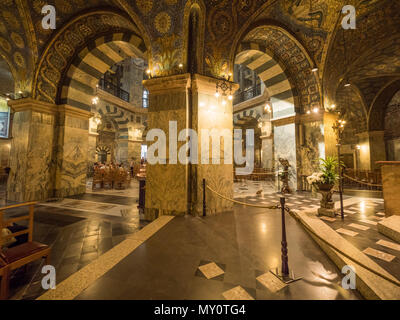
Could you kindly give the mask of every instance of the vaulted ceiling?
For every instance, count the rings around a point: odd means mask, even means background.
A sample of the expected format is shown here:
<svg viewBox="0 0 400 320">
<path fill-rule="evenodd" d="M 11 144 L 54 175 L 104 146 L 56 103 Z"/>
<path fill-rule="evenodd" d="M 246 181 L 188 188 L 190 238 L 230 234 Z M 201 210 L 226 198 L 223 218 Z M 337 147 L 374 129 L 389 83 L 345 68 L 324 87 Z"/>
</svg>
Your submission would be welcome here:
<svg viewBox="0 0 400 320">
<path fill-rule="evenodd" d="M 31 91 L 35 70 L 50 40 L 72 18 L 95 9 L 114 10 L 122 12 L 136 24 L 138 30 L 145 39 L 154 65 L 161 65 L 166 72 L 184 61 L 185 50 L 186 22 L 189 7 L 196 3 L 206 14 L 198 29 L 204 31 L 204 73 L 217 77 L 232 67 L 237 46 L 249 32 L 257 26 L 268 24 L 280 26 L 298 41 L 319 68 L 328 100 L 334 101 L 339 84 L 346 78 L 359 90 L 366 104 L 370 105 L 382 88 L 400 76 L 400 2 L 391 0 L 234 0 L 41 0 L 0 0 L 0 81 L 4 82 L 12 74 L 15 81 L 15 90 Z M 357 10 L 357 30 L 343 30 L 340 23 L 342 18 L 341 7 L 347 4 L 354 4 Z M 43 16 L 40 10 L 47 4 L 55 6 L 57 13 L 57 30 L 43 30 L 41 24 Z M 10 89 L 2 86 L 2 91 Z M 9 65 L 6 69 L 4 61 Z"/>
</svg>

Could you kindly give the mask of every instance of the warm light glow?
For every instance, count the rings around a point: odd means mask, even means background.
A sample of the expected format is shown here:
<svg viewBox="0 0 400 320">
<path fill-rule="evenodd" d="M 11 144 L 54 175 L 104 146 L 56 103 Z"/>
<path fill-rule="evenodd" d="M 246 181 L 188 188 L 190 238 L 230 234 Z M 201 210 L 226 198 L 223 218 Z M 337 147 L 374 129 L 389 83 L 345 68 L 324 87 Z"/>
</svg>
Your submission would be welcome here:
<svg viewBox="0 0 400 320">
<path fill-rule="evenodd" d="M 334 104 L 331 105 L 331 110 L 335 110 L 336 109 L 336 105 Z"/>
<path fill-rule="evenodd" d="M 314 114 L 315 113 L 318 113 L 319 111 L 319 107 L 318 109 L 317 107 L 313 109 Z"/>
<path fill-rule="evenodd" d="M 231 95 L 229 95 L 228 98 L 231 102 L 233 100 L 233 96 Z"/>
<path fill-rule="evenodd" d="M 308 109 L 307 114 L 310 114 L 312 112 L 309 110 Z"/>
<path fill-rule="evenodd" d="M 227 104 L 226 100 L 223 100 L 222 103 L 223 107 L 224 106 Z"/>
<path fill-rule="evenodd" d="M 216 92 L 215 95 L 216 98 L 219 98 L 220 96 L 219 92 Z"/>
<path fill-rule="evenodd" d="M 200 107 L 204 107 L 205 105 L 205 103 L 204 102 L 200 102 Z"/>
<path fill-rule="evenodd" d="M 361 150 L 361 146 L 359 145 L 357 145 L 356 148 L 357 150 Z"/>
<path fill-rule="evenodd" d="M 318 67 L 316 67 L 312 69 L 312 72 L 317 72 L 319 70 Z"/>
<path fill-rule="evenodd" d="M 183 64 L 181 64 L 183 63 L 179 64 L 179 68 L 182 69 L 183 68 Z"/>
<path fill-rule="evenodd" d="M 99 101 L 99 98 L 98 97 L 94 97 L 92 100 L 92 104 L 97 105 Z"/>
<path fill-rule="evenodd" d="M 149 76 L 151 74 L 151 70 L 149 69 L 147 69 L 146 72 Z"/>
<path fill-rule="evenodd" d="M 271 113 L 272 109 L 270 104 L 268 102 L 264 108 L 264 110 L 268 112 L 269 113 Z"/>
<path fill-rule="evenodd" d="M 352 85 L 350 83 L 346 83 L 344 86 L 346 87 L 350 87 Z"/>
</svg>

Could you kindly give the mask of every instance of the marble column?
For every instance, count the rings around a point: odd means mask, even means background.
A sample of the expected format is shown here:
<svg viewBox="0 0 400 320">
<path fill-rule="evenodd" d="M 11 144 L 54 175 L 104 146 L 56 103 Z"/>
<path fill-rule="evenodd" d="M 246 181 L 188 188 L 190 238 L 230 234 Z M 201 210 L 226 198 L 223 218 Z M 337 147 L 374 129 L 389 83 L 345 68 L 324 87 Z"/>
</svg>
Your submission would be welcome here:
<svg viewBox="0 0 400 320">
<path fill-rule="evenodd" d="M 27 98 L 13 101 L 9 103 L 14 113 L 14 117 L 10 163 L 11 170 L 7 188 L 9 200 L 21 202 L 45 200 L 54 197 L 64 197 L 84 193 L 86 189 L 86 181 L 89 141 L 89 133 L 88 126 L 91 113 L 69 106 L 59 106 Z"/>
<path fill-rule="evenodd" d="M 192 179 L 191 188 L 191 193 L 192 213 L 195 215 L 201 215 L 203 206 L 202 195 L 202 180 L 206 179 L 206 184 L 219 193 L 231 199 L 233 198 L 233 158 L 227 159 L 224 158 L 225 142 L 232 143 L 233 121 L 233 110 L 232 101 L 222 96 L 218 98 L 215 96 L 216 88 L 216 79 L 196 74 L 193 76 L 191 89 L 192 93 L 192 112 L 191 123 L 192 127 L 198 134 L 198 142 L 199 164 L 191 166 L 191 175 Z M 232 209 L 232 203 L 219 197 L 207 190 L 206 197 L 207 215 L 220 213 Z M 220 139 L 217 143 L 220 150 L 220 159 L 213 159 L 211 152 L 213 139 Z M 213 138 L 208 141 L 203 141 L 202 130 L 214 131 L 218 132 L 218 137 Z M 210 153 L 206 156 L 208 164 L 200 160 L 204 153 L 201 146 L 208 142 Z M 232 82 L 232 94 L 238 89 L 238 85 Z M 245 131 L 241 134 L 245 137 Z M 215 160 L 220 163 L 215 163 Z"/>
<path fill-rule="evenodd" d="M 177 122 L 177 132 L 189 128 L 189 100 L 190 74 L 183 74 L 179 75 L 152 79 L 143 82 L 144 86 L 149 90 L 149 99 L 148 120 L 149 132 L 153 129 L 160 129 L 165 133 L 167 142 L 166 153 L 166 158 L 155 164 L 148 163 L 146 170 L 146 192 L 145 219 L 152 220 L 163 215 L 183 215 L 187 213 L 189 205 L 188 182 L 188 165 L 182 164 L 174 159 L 170 159 L 169 154 L 169 146 L 168 142 L 170 137 L 169 132 L 170 121 Z M 177 151 L 185 143 L 183 142 L 177 142 Z M 156 142 L 148 141 L 147 144 L 149 148 Z M 171 137 L 176 143 L 177 137 Z M 164 157 L 160 154 L 160 158 Z"/>
<path fill-rule="evenodd" d="M 274 138 L 274 159 L 276 166 L 276 170 L 282 171 L 283 169 L 278 160 L 281 158 L 288 160 L 291 166 L 289 169 L 289 186 L 292 191 L 296 191 L 299 187 L 298 182 L 297 170 L 297 166 L 299 155 L 298 147 L 299 145 L 298 140 L 299 136 L 298 131 L 298 125 L 297 120 L 295 115 L 284 118 L 276 119 L 271 120 L 273 124 Z M 277 184 L 278 184 L 278 179 L 276 180 Z"/>
<path fill-rule="evenodd" d="M 325 112 L 323 116 L 324 132 L 325 152 L 325 156 L 328 157 L 336 157 L 336 159 L 338 154 L 337 151 L 337 136 L 333 128 L 338 118 L 337 114 Z"/>
<path fill-rule="evenodd" d="M 58 111 L 57 116 L 57 120 L 55 128 L 55 138 L 56 136 L 54 151 L 55 151 L 56 167 L 55 177 L 54 196 L 58 198 L 62 198 L 78 194 L 82 194 L 86 192 L 86 182 L 88 167 L 89 132 L 89 120 L 92 116 L 91 112 L 86 111 L 66 105 L 57 106 Z"/>
<path fill-rule="evenodd" d="M 358 134 L 359 140 L 360 149 L 359 153 L 360 157 L 360 170 L 377 170 L 381 168 L 375 163 L 378 161 L 386 161 L 386 148 L 383 131 L 371 131 Z"/>
<path fill-rule="evenodd" d="M 54 173 L 53 158 L 54 128 L 56 120 L 56 106 L 51 104 L 41 102 L 31 99 L 21 99 L 8 102 L 14 113 L 12 132 L 12 141 L 10 155 L 10 173 L 7 186 L 8 200 L 22 202 L 47 199 L 52 196 L 53 188 L 53 184 L 52 177 Z"/>
</svg>

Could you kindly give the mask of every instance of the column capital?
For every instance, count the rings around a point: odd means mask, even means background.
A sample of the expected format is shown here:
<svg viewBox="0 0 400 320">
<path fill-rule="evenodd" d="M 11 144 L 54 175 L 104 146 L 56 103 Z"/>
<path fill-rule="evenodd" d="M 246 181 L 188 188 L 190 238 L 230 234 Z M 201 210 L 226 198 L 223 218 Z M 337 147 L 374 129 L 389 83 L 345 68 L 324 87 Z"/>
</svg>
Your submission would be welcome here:
<svg viewBox="0 0 400 320">
<path fill-rule="evenodd" d="M 182 74 L 171 76 L 155 78 L 143 81 L 143 85 L 149 90 L 150 94 L 165 94 L 173 92 L 179 92 L 186 91 L 190 86 L 191 76 L 188 72 L 187 74 Z"/>
<path fill-rule="evenodd" d="M 82 109 L 67 105 L 58 105 L 57 104 L 56 109 L 59 113 L 64 115 L 66 116 L 70 116 L 87 120 L 93 117 L 94 115 L 94 113 Z"/>
<path fill-rule="evenodd" d="M 219 79 L 201 75 L 199 74 L 194 74 L 192 80 L 192 88 L 193 90 L 208 94 L 215 94 L 216 90 L 216 84 L 223 80 Z M 232 82 L 226 81 L 232 85 L 232 94 L 234 94 L 239 88 L 239 84 Z"/>
<path fill-rule="evenodd" d="M 14 112 L 33 111 L 43 113 L 51 114 L 56 115 L 54 114 L 61 113 L 78 118 L 89 119 L 93 117 L 93 113 L 85 110 L 67 105 L 58 105 L 46 102 L 45 102 L 30 98 L 23 98 L 25 99 L 12 100 L 8 102 L 8 104 Z"/>
<path fill-rule="evenodd" d="M 12 100 L 8 101 L 8 104 L 14 112 L 33 111 L 39 112 L 43 113 L 54 114 L 57 112 L 57 107 L 56 105 L 51 103 L 45 102 L 30 98 L 23 98 L 25 99 Z"/>
</svg>

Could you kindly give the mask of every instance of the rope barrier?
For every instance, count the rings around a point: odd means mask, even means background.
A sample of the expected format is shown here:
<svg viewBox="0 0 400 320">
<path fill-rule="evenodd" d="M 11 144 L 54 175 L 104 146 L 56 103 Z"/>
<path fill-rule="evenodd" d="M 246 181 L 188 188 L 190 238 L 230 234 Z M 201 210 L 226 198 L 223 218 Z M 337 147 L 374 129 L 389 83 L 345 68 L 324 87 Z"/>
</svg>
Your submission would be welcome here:
<svg viewBox="0 0 400 320">
<path fill-rule="evenodd" d="M 245 202 L 241 202 L 233 199 L 228 198 L 217 192 L 208 186 L 206 186 L 207 189 L 221 198 L 228 201 L 241 205 L 258 208 L 269 209 L 279 209 L 280 207 L 279 205 L 273 206 L 265 206 L 250 204 Z"/>
<path fill-rule="evenodd" d="M 375 184 L 373 184 L 361 181 L 351 177 L 345 174 L 343 176 L 348 179 L 360 184 L 363 184 L 368 186 L 377 187 L 383 187 L 383 185 Z"/>
<path fill-rule="evenodd" d="M 396 286 L 400 287 L 400 281 L 392 279 L 382 274 L 377 273 L 377 272 L 364 264 L 356 260 L 324 239 L 308 226 L 303 224 L 306 229 L 313 235 L 332 249 L 336 251 L 340 254 L 368 271 L 380 277 Z M 207 189 L 221 198 L 228 201 L 238 204 L 251 207 L 267 209 L 280 209 L 281 207 L 280 205 L 272 206 L 267 206 L 255 205 L 231 199 L 219 193 L 208 186 L 206 186 Z M 296 216 L 295 212 L 292 211 L 289 207 L 285 206 L 285 210 L 292 215 Z"/>
</svg>

